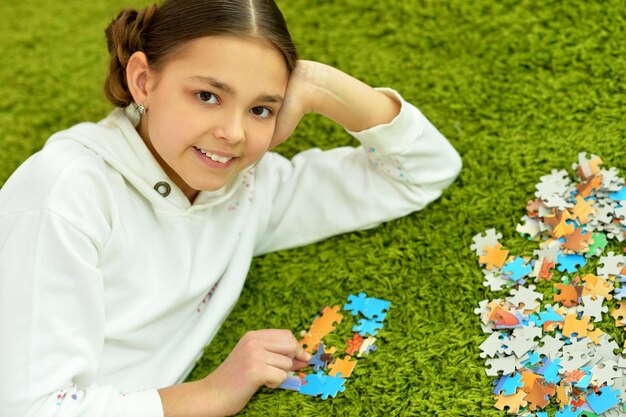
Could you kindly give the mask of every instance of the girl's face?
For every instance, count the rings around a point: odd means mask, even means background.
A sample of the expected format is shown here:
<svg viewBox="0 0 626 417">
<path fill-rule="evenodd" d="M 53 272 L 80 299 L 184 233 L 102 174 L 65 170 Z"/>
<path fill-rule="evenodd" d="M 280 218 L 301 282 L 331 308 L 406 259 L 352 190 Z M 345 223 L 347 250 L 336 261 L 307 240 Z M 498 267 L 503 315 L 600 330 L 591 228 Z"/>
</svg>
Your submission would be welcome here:
<svg viewBox="0 0 626 417">
<path fill-rule="evenodd" d="M 268 149 L 275 129 L 277 115 L 284 97 L 289 76 L 284 59 L 278 50 L 261 40 L 226 36 L 212 36 L 192 40 L 158 72 L 149 71 L 145 81 L 146 99 L 144 105 L 148 109 L 138 128 L 140 135 L 165 171 L 192 202 L 200 190 L 217 191 L 231 180 L 243 169 L 258 161 Z"/>
</svg>

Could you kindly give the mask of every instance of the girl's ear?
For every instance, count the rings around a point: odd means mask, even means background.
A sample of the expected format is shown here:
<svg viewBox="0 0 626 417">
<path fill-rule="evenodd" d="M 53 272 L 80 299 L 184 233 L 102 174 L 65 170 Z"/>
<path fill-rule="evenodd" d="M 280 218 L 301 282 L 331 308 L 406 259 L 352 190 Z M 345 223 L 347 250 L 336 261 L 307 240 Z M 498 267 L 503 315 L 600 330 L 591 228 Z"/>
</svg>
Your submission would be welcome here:
<svg viewBox="0 0 626 417">
<path fill-rule="evenodd" d="M 147 81 L 150 75 L 150 70 L 146 55 L 142 52 L 139 51 L 134 53 L 129 59 L 126 68 L 126 79 L 129 90 L 135 103 L 144 105 L 148 109 L 148 98 Z"/>
</svg>

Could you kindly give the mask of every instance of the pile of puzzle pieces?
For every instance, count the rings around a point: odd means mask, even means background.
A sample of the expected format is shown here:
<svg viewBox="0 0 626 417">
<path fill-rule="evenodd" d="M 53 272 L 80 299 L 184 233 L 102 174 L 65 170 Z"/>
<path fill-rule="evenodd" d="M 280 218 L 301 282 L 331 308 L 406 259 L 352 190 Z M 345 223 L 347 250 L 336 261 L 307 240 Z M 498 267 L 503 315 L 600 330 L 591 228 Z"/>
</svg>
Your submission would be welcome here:
<svg viewBox="0 0 626 417">
<path fill-rule="evenodd" d="M 376 333 L 383 327 L 383 322 L 390 307 L 390 301 L 373 298 L 369 298 L 362 292 L 357 296 L 350 294 L 347 299 L 348 303 L 343 306 L 344 310 L 351 312 L 353 316 L 362 315 L 357 324 L 351 329 L 354 333 L 352 339 L 346 341 L 347 348 L 342 356 L 337 355 L 337 348 L 324 346 L 323 338 L 336 329 L 336 325 L 342 322 L 343 315 L 339 313 L 340 306 L 324 307 L 321 311 L 321 315 L 315 318 L 309 330 L 301 333 L 302 338 L 300 342 L 307 352 L 313 354 L 310 364 L 316 373 L 312 374 L 294 373 L 290 374 L 287 379 L 279 388 L 287 389 L 311 396 L 320 396 L 324 400 L 330 397 L 335 397 L 337 393 L 346 390 L 344 385 L 356 365 L 357 359 L 375 350 Z"/>
<path fill-rule="evenodd" d="M 487 365 L 486 374 L 495 378 L 493 391 L 496 408 L 520 416 L 548 416 L 548 410 L 558 417 L 593 416 L 626 416 L 626 358 L 619 351 L 620 347 L 609 334 L 594 326 L 609 313 L 617 328 L 626 326 L 626 300 L 626 288 L 626 257 L 612 252 L 604 253 L 609 240 L 624 241 L 626 226 L 626 184 L 615 168 L 603 169 L 600 157 L 581 153 L 577 164 L 573 165 L 575 181 L 571 180 L 564 169 L 542 177 L 533 200 L 528 202 L 525 215 L 516 230 L 523 236 L 538 243 L 539 249 L 533 251 L 533 256 L 512 256 L 500 242 L 502 235 L 491 229 L 474 237 L 471 247 L 483 267 L 484 285 L 492 291 L 507 291 L 509 296 L 483 301 L 475 311 L 481 318 L 481 328 L 489 335 L 479 347 Z M 544 300 L 544 294 L 536 289 L 545 281 L 551 281 L 554 286 L 547 285 L 550 300 Z M 597 261 L 597 268 L 590 271 L 593 261 Z M 536 285 L 527 284 L 532 280 Z"/>
</svg>

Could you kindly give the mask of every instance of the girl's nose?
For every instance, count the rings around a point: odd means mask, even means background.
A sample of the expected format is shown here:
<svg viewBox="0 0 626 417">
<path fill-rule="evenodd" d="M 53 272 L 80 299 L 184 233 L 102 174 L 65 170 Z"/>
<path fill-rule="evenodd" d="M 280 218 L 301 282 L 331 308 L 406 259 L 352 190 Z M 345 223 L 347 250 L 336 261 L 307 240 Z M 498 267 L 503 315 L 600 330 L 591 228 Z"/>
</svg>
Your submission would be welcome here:
<svg viewBox="0 0 626 417">
<path fill-rule="evenodd" d="M 230 115 L 227 117 L 221 123 L 216 126 L 215 133 L 216 137 L 220 139 L 228 141 L 230 143 L 235 144 L 241 142 L 245 140 L 245 130 L 242 118 L 237 115 Z"/>
</svg>

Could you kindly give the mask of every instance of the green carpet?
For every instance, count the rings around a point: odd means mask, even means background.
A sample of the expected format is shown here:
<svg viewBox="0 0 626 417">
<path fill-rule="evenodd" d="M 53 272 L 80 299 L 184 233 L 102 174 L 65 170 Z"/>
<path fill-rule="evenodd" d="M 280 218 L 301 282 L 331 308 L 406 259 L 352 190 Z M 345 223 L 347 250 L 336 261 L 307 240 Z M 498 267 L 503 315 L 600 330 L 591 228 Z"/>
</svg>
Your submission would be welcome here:
<svg viewBox="0 0 626 417">
<path fill-rule="evenodd" d="M 503 416 L 495 407 L 478 346 L 485 339 L 473 310 L 479 301 L 492 296 L 482 287 L 482 274 L 470 247 L 472 235 L 494 226 L 503 233 L 503 242 L 513 253 L 530 255 L 528 243 L 516 235 L 515 228 L 540 176 L 554 168 L 569 169 L 581 151 L 597 154 L 624 174 L 625 99 L 626 47 L 624 3 L 620 0 L 593 2 L 550 0 L 503 1 L 429 0 L 344 0 L 335 2 L 316 0 L 279 0 L 302 57 L 331 64 L 375 86 L 392 86 L 417 105 L 458 149 L 464 160 L 464 171 L 442 198 L 424 210 L 369 231 L 339 236 L 325 242 L 256 259 L 238 305 L 200 361 L 191 377 L 201 378 L 219 364 L 246 330 L 277 327 L 298 332 L 310 326 L 314 313 L 323 306 L 343 303 L 348 294 L 361 292 L 393 302 L 375 353 L 359 362 L 343 393 L 325 401 L 287 391 L 261 389 L 244 411 L 243 415 L 358 416 L 396 415 L 439 416 Z M 54 132 L 78 122 L 103 118 L 110 109 L 101 92 L 107 59 L 103 28 L 128 0 L 26 0 L 0 2 L 0 147 L 0 184 Z M 291 140 L 278 149 L 287 156 L 315 145 L 324 148 L 355 143 L 340 127 L 313 115 L 303 121 Z"/>
</svg>

